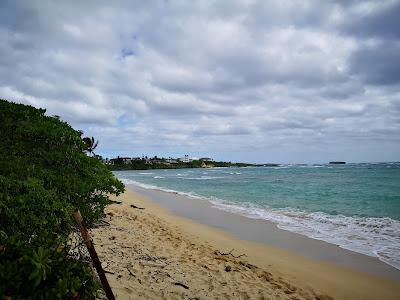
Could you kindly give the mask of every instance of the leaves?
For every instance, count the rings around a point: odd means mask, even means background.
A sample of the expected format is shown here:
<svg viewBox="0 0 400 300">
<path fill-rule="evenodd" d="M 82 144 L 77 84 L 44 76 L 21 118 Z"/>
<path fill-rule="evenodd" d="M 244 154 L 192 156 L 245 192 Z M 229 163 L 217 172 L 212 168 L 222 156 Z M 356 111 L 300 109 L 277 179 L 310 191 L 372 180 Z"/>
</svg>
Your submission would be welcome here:
<svg viewBox="0 0 400 300">
<path fill-rule="evenodd" d="M 98 141 L 95 141 L 94 137 L 88 138 L 90 137 L 86 137 L 82 139 L 85 144 L 85 148 L 84 150 L 92 154 L 94 154 L 94 150 L 96 149 L 98 145 Z"/>
<path fill-rule="evenodd" d="M 74 130 L 71 126 L 56 117 L 45 116 L 45 110 L 0 100 L 0 284 L 0 295 L 13 298 L 37 298 L 41 299 L 66 298 L 92 298 L 98 286 L 93 278 L 90 270 L 85 263 L 74 260 L 68 256 L 69 249 L 67 241 L 73 227 L 71 215 L 74 208 L 79 207 L 89 226 L 101 218 L 105 206 L 109 204 L 109 195 L 123 193 L 124 187 L 98 159 L 88 156 L 86 152 L 92 153 L 98 144 L 93 137 L 82 139 L 82 132 Z"/>
<path fill-rule="evenodd" d="M 42 247 L 40 247 L 33 253 L 32 257 L 24 257 L 30 261 L 33 267 L 33 271 L 30 275 L 29 278 L 30 280 L 34 280 L 34 286 L 36 287 L 42 280 L 46 280 L 46 275 L 51 269 L 51 265 L 50 252 Z"/>
</svg>

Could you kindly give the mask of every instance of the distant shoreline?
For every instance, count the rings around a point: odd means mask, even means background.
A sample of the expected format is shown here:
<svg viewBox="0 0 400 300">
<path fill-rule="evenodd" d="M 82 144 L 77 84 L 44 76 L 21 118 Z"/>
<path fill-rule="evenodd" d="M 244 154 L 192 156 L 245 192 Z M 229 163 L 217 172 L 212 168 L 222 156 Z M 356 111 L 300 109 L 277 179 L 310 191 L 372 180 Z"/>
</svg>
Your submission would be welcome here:
<svg viewBox="0 0 400 300">
<path fill-rule="evenodd" d="M 161 162 L 153 163 L 146 163 L 142 161 L 134 161 L 130 163 L 111 164 L 107 164 L 107 166 L 111 171 L 132 170 L 143 170 L 166 169 L 182 169 L 205 168 L 203 169 L 212 168 L 232 168 L 255 167 L 278 167 L 282 165 L 278 164 L 256 164 L 242 163 L 220 162 L 214 162 L 205 163 L 201 161 L 183 162 L 179 162 L 174 164 L 170 164 Z"/>
</svg>

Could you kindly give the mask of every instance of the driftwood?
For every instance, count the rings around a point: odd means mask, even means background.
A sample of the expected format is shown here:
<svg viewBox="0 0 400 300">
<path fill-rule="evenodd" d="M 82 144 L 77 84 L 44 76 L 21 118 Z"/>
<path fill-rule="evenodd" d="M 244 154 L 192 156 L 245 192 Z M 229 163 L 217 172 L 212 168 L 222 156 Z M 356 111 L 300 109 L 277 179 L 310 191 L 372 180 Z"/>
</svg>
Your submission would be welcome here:
<svg viewBox="0 0 400 300">
<path fill-rule="evenodd" d="M 126 268 L 128 271 L 130 276 L 132 276 L 136 277 L 134 273 L 128 268 L 126 266 Z"/>
<path fill-rule="evenodd" d="M 122 201 L 119 201 L 111 200 L 109 201 L 113 204 L 122 204 Z"/>
<path fill-rule="evenodd" d="M 83 218 L 79 210 L 80 209 L 76 209 L 73 214 L 74 219 L 77 224 L 79 228 L 84 242 L 92 259 L 93 263 L 95 267 L 101 282 L 106 295 L 108 300 L 115 300 L 115 297 L 108 282 L 101 264 L 87 228 L 83 220 Z"/>
<path fill-rule="evenodd" d="M 216 250 L 213 252 L 217 255 L 226 256 L 231 256 L 235 258 L 239 258 L 243 256 L 246 256 L 246 254 L 241 254 L 237 256 L 236 256 L 231 253 L 235 250 L 233 249 L 228 252 L 226 253 L 218 251 L 220 250 Z"/>
<path fill-rule="evenodd" d="M 146 208 L 139 207 L 133 204 L 131 204 L 130 207 L 137 209 L 141 209 L 141 210 Z"/>
<path fill-rule="evenodd" d="M 186 289 L 190 289 L 189 288 L 188 286 L 184 284 L 179 282 L 178 282 L 173 283 L 177 286 L 180 286 Z"/>
</svg>

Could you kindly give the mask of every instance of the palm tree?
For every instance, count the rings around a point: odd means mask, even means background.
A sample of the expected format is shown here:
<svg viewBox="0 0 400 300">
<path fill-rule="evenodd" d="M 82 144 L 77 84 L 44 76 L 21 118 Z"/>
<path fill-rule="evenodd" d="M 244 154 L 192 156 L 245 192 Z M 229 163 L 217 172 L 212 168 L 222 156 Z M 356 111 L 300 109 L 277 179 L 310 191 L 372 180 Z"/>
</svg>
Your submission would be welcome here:
<svg viewBox="0 0 400 300">
<path fill-rule="evenodd" d="M 98 144 L 98 141 L 95 141 L 94 137 L 88 138 L 90 137 L 85 137 L 84 139 L 83 137 L 84 144 L 85 142 L 85 147 L 84 151 L 86 151 L 93 155 L 96 148 Z"/>
</svg>

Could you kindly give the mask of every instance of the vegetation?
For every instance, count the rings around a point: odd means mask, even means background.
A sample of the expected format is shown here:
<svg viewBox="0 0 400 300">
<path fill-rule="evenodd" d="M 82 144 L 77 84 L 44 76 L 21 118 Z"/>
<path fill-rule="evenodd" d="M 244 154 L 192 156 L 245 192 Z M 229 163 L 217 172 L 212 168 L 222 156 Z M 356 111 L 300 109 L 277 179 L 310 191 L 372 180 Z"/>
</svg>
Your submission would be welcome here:
<svg viewBox="0 0 400 300">
<path fill-rule="evenodd" d="M 118 158 L 113 160 L 113 164 L 107 165 L 110 170 L 137 170 L 160 169 L 171 169 L 190 168 L 213 167 L 236 167 L 257 166 L 253 164 L 240 163 L 220 162 L 215 161 L 209 162 L 204 162 L 200 160 L 194 160 L 190 162 L 186 162 L 178 161 L 175 163 L 169 163 L 164 159 L 151 159 L 153 160 L 139 159 L 133 160 L 127 163 L 120 158 Z"/>
<path fill-rule="evenodd" d="M 99 287 L 94 278 L 90 267 L 85 263 L 74 259 L 70 256 L 68 240 L 73 228 L 72 213 L 75 208 L 79 208 L 89 227 L 103 216 L 104 207 L 110 203 L 108 195 L 121 193 L 125 188 L 98 159 L 87 155 L 93 151 L 97 144 L 92 138 L 82 139 L 82 131 L 76 131 L 65 122 L 60 121 L 58 117 L 45 116 L 45 110 L 0 100 L 0 298 L 14 298 L 51 299 L 64 298 L 89 299 L 94 298 L 96 291 Z"/>
</svg>

